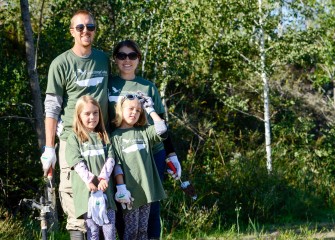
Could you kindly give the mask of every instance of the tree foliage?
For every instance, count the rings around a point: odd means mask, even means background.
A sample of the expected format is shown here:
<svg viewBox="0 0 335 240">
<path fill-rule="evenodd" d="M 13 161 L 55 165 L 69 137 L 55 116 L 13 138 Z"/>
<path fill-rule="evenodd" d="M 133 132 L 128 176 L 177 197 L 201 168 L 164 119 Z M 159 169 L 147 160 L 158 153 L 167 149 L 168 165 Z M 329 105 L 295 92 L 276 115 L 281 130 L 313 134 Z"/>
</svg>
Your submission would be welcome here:
<svg viewBox="0 0 335 240">
<path fill-rule="evenodd" d="M 178 184 L 169 179 L 164 185 L 170 197 L 163 204 L 164 233 L 168 234 L 188 222 L 202 231 L 207 231 L 223 222 L 231 225 L 236 219 L 237 210 L 246 224 L 250 219 L 270 223 L 319 218 L 324 209 L 334 209 L 334 164 L 333 143 L 335 138 L 333 105 L 334 69 L 333 65 L 334 53 L 333 33 L 335 28 L 333 1 L 263 1 L 266 60 L 266 71 L 269 77 L 273 171 L 272 175 L 267 175 L 264 140 L 262 81 L 259 76 L 259 54 L 256 40 L 259 34 L 257 2 L 243 0 L 189 1 L 166 0 L 158 1 L 93 1 L 85 0 L 81 1 L 47 0 L 44 5 L 37 59 L 40 85 L 43 99 L 46 86 L 48 68 L 52 60 L 59 54 L 72 46 L 72 40 L 68 30 L 70 17 L 75 10 L 82 8 L 90 10 L 96 17 L 98 29 L 94 46 L 111 55 L 113 47 L 121 39 L 132 38 L 140 44 L 144 57 L 140 65 L 138 74 L 156 83 L 165 101 L 169 112 L 168 119 L 175 147 L 183 167 L 183 178 L 190 178 L 198 191 L 199 198 L 195 203 L 183 196 L 181 191 L 174 191 Z M 6 195 L 0 202 L 10 208 L 26 195 L 34 196 L 38 191 L 40 178 L 42 173 L 39 159 L 40 152 L 37 145 L 33 124 L 32 101 L 26 68 L 23 29 L 19 14 L 18 0 L 14 0 L 9 5 L 0 7 L 0 62 L 3 67 L 0 73 L 0 131 L 1 161 L 0 174 Z M 31 20 L 36 45 L 42 1 L 30 1 Z M 170 209 L 181 209 L 178 213 Z"/>
</svg>

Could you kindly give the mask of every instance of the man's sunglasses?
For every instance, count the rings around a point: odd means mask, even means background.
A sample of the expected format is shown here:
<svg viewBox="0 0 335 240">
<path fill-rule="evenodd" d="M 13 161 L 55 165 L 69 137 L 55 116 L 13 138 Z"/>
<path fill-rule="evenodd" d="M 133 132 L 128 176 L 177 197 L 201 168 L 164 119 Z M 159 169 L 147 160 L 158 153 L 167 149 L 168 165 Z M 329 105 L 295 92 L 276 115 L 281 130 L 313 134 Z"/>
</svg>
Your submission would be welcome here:
<svg viewBox="0 0 335 240">
<path fill-rule="evenodd" d="M 129 59 L 130 60 L 136 60 L 138 58 L 138 54 L 135 52 L 131 52 L 128 54 L 127 54 L 123 52 L 119 52 L 116 54 L 116 58 L 120 60 L 126 60 L 127 56 Z"/>
<path fill-rule="evenodd" d="M 86 25 L 87 30 L 91 32 L 94 31 L 95 31 L 96 27 L 95 24 L 85 24 L 87 25 L 81 24 L 77 24 L 79 25 L 75 26 L 76 31 L 78 32 L 82 32 L 85 28 Z"/>
</svg>

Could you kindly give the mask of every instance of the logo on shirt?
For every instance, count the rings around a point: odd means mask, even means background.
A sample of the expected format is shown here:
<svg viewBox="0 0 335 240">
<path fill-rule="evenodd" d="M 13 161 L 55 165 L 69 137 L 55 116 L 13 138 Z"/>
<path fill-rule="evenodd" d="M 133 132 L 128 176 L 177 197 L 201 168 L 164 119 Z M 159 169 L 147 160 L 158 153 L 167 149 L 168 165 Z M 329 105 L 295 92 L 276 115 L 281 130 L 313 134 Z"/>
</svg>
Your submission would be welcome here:
<svg viewBox="0 0 335 240">
<path fill-rule="evenodd" d="M 127 153 L 135 152 L 146 148 L 146 145 L 143 139 L 138 139 L 132 140 L 122 139 L 122 152 Z"/>
<path fill-rule="evenodd" d="M 122 90 L 119 89 L 119 90 L 114 87 L 112 87 L 113 94 L 114 93 L 118 93 Z"/>
<path fill-rule="evenodd" d="M 116 102 L 118 101 L 121 90 L 122 89 L 117 89 L 114 87 L 112 87 L 112 92 L 108 92 L 108 98 L 109 102 Z"/>
<path fill-rule="evenodd" d="M 105 155 L 105 146 L 101 144 L 93 145 L 89 143 L 85 142 L 84 144 L 83 142 L 83 147 L 81 149 L 81 155 L 84 157 L 88 157 L 86 156 L 92 157 L 94 156 Z"/>
<path fill-rule="evenodd" d="M 96 86 L 103 82 L 104 77 L 107 76 L 107 72 L 105 71 L 93 71 L 89 72 L 85 70 L 79 69 L 77 69 L 76 73 L 75 71 L 76 79 L 75 83 L 81 87 L 85 87 Z"/>
</svg>

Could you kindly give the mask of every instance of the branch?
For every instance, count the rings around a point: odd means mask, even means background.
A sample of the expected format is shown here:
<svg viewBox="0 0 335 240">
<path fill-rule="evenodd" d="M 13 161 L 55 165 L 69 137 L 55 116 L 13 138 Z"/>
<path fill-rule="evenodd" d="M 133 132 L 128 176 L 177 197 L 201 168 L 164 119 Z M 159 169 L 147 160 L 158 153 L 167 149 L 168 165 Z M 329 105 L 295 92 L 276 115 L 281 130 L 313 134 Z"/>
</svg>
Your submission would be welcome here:
<svg viewBox="0 0 335 240">
<path fill-rule="evenodd" d="M 260 120 L 260 121 L 264 122 L 264 119 L 263 119 L 259 117 L 248 113 L 238 109 L 234 107 L 229 105 L 230 104 L 224 103 L 225 105 L 232 109 L 245 115 L 253 117 Z"/>
<path fill-rule="evenodd" d="M 2 116 L 4 117 L 0 117 L 0 119 L 18 119 L 31 120 L 31 121 L 35 120 L 35 118 L 27 117 L 13 116 Z"/>
<path fill-rule="evenodd" d="M 142 68 L 142 75 L 144 78 L 145 69 L 145 65 L 148 51 L 149 43 L 150 41 L 152 28 L 154 15 L 155 13 L 155 8 L 152 14 L 151 12 L 150 26 L 147 34 L 147 38 L 145 50 L 143 55 Z"/>
<path fill-rule="evenodd" d="M 40 11 L 40 15 L 39 22 L 38 32 L 36 44 L 35 57 L 35 65 L 34 69 L 37 69 L 37 66 L 38 52 L 40 39 L 41 31 L 43 25 L 42 24 L 42 20 L 44 5 L 45 1 L 43 0 L 42 3 Z"/>
<path fill-rule="evenodd" d="M 179 118 L 175 115 L 173 113 L 169 112 L 169 114 L 170 114 L 176 119 L 178 123 L 185 127 L 193 133 L 202 141 L 205 139 L 201 136 L 199 134 L 196 130 L 185 121 Z"/>
<path fill-rule="evenodd" d="M 257 74 L 262 75 L 258 72 L 257 68 L 258 70 L 258 68 L 252 61 L 237 50 L 235 51 L 247 62 L 253 67 L 255 68 Z"/>
</svg>

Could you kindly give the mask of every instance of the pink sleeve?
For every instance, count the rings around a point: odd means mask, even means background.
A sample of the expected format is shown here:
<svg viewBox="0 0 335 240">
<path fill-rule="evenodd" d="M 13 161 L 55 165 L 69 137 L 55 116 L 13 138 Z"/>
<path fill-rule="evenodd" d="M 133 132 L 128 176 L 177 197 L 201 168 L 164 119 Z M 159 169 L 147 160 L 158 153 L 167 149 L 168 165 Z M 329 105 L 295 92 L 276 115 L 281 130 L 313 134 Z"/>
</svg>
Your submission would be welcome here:
<svg viewBox="0 0 335 240">
<path fill-rule="evenodd" d="M 94 174 L 89 171 L 86 165 L 83 161 L 82 161 L 75 165 L 74 169 L 78 174 L 81 178 L 86 184 L 90 183 L 93 179 L 94 178 Z"/>
<path fill-rule="evenodd" d="M 108 158 L 105 163 L 101 171 L 99 176 L 98 177 L 99 181 L 101 179 L 106 179 L 104 180 L 109 181 L 110 176 L 113 170 L 115 164 L 115 160 L 112 158 Z"/>
</svg>

